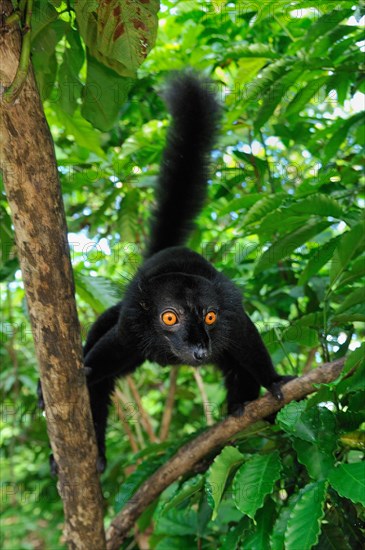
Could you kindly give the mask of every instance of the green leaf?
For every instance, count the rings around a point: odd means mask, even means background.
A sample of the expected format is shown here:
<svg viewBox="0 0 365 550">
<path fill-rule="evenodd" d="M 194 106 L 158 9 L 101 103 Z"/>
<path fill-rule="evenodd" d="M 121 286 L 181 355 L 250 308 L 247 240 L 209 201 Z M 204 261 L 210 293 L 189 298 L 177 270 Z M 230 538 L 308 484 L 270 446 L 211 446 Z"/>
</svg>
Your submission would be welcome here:
<svg viewBox="0 0 365 550">
<path fill-rule="evenodd" d="M 133 495 L 141 484 L 149 477 L 163 464 L 166 459 L 165 454 L 152 458 L 150 457 L 137 467 L 137 468 L 127 479 L 120 488 L 115 497 L 114 504 L 114 511 L 117 513 L 123 508 L 130 499 L 132 499 Z"/>
<path fill-rule="evenodd" d="M 32 63 L 34 67 L 37 84 L 42 100 L 44 100 L 51 96 L 54 88 L 58 66 L 56 52 L 56 46 L 70 26 L 64 21 L 58 20 L 45 25 L 41 32 L 32 39 Z"/>
<path fill-rule="evenodd" d="M 365 313 L 353 312 L 349 311 L 348 313 L 331 316 L 331 323 L 335 323 L 337 325 L 344 325 L 348 323 L 361 322 L 365 322 Z"/>
<path fill-rule="evenodd" d="M 189 499 L 201 491 L 204 486 L 204 476 L 197 476 L 184 483 L 182 487 L 180 487 L 176 490 L 176 494 L 169 500 L 163 508 L 163 511 L 166 512 L 171 509 L 176 508 L 183 502 L 188 499 Z"/>
<path fill-rule="evenodd" d="M 338 177 L 338 171 L 332 168 L 324 169 L 321 171 L 314 177 L 305 178 L 302 183 L 301 182 L 296 190 L 296 194 L 298 199 L 304 196 L 311 195 L 319 190 L 323 186 L 331 184 L 331 178 L 335 178 Z"/>
<path fill-rule="evenodd" d="M 87 75 L 86 82 L 83 94 L 83 99 L 81 111 L 83 116 L 97 128 L 103 131 L 110 130 L 119 118 L 119 114 L 122 107 L 128 98 L 128 94 L 135 80 L 126 77 L 122 78 L 114 71 L 101 63 L 95 58 L 88 54 L 87 57 Z"/>
<path fill-rule="evenodd" d="M 263 97 L 269 88 L 284 75 L 288 73 L 295 61 L 286 57 L 272 63 L 261 71 L 260 77 L 251 83 L 243 98 L 241 106 L 242 109 L 252 101 L 256 102 Z"/>
<path fill-rule="evenodd" d="M 268 196 L 261 199 L 256 202 L 248 212 L 244 218 L 242 224 L 245 228 L 248 225 L 261 221 L 262 219 L 274 209 L 281 205 L 284 200 L 285 200 L 286 196 L 284 193 L 279 193 L 273 196 Z"/>
<path fill-rule="evenodd" d="M 156 509 L 159 504 L 159 497 L 157 497 L 143 512 L 139 517 L 137 521 L 138 530 L 143 533 L 150 525 L 153 520 L 154 514 L 156 511 Z"/>
<path fill-rule="evenodd" d="M 284 342 L 289 342 L 306 346 L 312 348 L 319 344 L 318 335 L 317 331 L 308 327 L 295 325 L 292 325 L 283 331 L 282 338 Z"/>
<path fill-rule="evenodd" d="M 339 465 L 331 471 L 328 477 L 329 481 L 332 486 L 341 496 L 349 499 L 355 503 L 359 503 L 365 506 L 365 462 L 360 463 L 344 464 Z"/>
<path fill-rule="evenodd" d="M 316 193 L 302 200 L 293 202 L 287 206 L 282 206 L 270 212 L 262 221 L 260 227 L 260 233 L 272 234 L 278 231 L 278 219 L 285 220 L 284 227 L 288 229 L 293 230 L 304 222 L 308 222 L 308 215 L 315 215 L 325 217 L 334 217 L 339 219 L 343 219 L 343 208 L 339 203 L 330 197 L 319 193 Z"/>
<path fill-rule="evenodd" d="M 81 35 L 85 42 L 92 56 L 96 58 L 99 62 L 116 72 L 121 76 L 135 78 L 137 70 L 144 60 L 153 46 L 156 40 L 158 24 L 157 14 L 159 9 L 159 0 L 137 0 L 127 3 L 122 0 L 103 0 L 98 3 L 87 0 L 76 0 L 75 5 L 76 16 Z"/>
<path fill-rule="evenodd" d="M 364 305 L 365 299 L 365 289 L 363 288 L 357 288 L 350 293 L 336 310 L 336 316 L 352 307 L 353 305 L 360 304 Z"/>
<path fill-rule="evenodd" d="M 345 272 L 339 277 L 338 284 L 340 286 L 346 285 L 357 281 L 360 282 L 360 280 L 365 274 L 365 256 L 361 254 L 361 256 L 355 259 L 352 264 L 348 271 Z"/>
<path fill-rule="evenodd" d="M 340 527 L 332 523 L 330 524 L 323 524 L 321 534 L 319 538 L 318 546 L 315 547 L 315 550 L 351 550 L 351 546 L 348 542 L 345 534 Z"/>
<path fill-rule="evenodd" d="M 357 411 L 361 411 L 361 412 L 365 411 L 365 390 L 357 392 L 354 394 L 352 394 L 349 400 L 349 410 Z M 365 351 L 365 347 L 364 345 L 363 351 Z"/>
<path fill-rule="evenodd" d="M 50 29 L 52 26 L 51 24 L 56 21 L 58 17 L 58 13 L 56 9 L 48 2 L 35 2 L 32 11 L 32 31 L 31 38 L 33 42 L 41 35 L 45 32 L 46 28 Z"/>
<path fill-rule="evenodd" d="M 84 119 L 76 110 L 72 116 L 54 105 L 55 110 L 56 110 L 61 123 L 65 126 L 66 133 L 73 136 L 78 145 L 92 151 L 102 159 L 105 155 L 100 146 L 100 137 L 98 133 L 89 122 Z"/>
<path fill-rule="evenodd" d="M 208 500 L 212 501 L 213 507 L 212 521 L 216 518 L 220 502 L 226 486 L 229 475 L 237 468 L 237 466 L 243 462 L 244 457 L 238 450 L 231 446 L 227 446 L 222 451 L 215 459 L 208 472 L 207 477 L 206 490 L 209 497 Z"/>
<path fill-rule="evenodd" d="M 257 57 L 253 55 L 254 59 L 248 59 L 244 56 L 238 60 L 238 70 L 236 76 L 235 82 L 240 85 L 251 81 L 256 76 L 258 72 L 267 62 L 267 58 Z"/>
<path fill-rule="evenodd" d="M 0 259 L 1 265 L 5 264 L 9 259 L 11 251 L 14 249 L 15 241 L 14 232 L 12 226 L 12 221 L 5 207 L 0 204 Z"/>
<path fill-rule="evenodd" d="M 320 246 L 314 251 L 314 255 L 310 258 L 306 266 L 302 272 L 298 280 L 298 285 L 304 285 L 313 275 L 317 275 L 322 267 L 332 258 L 335 249 L 339 241 L 339 237 L 335 237 L 329 241 L 324 244 Z"/>
<path fill-rule="evenodd" d="M 341 105 L 344 105 L 346 98 L 347 100 L 349 87 L 351 86 L 352 81 L 351 76 L 342 73 L 340 74 L 336 74 L 332 76 L 329 80 L 327 84 L 327 95 L 329 95 L 333 89 L 336 90 L 337 97 L 338 101 Z"/>
<path fill-rule="evenodd" d="M 277 423 L 289 434 L 295 437 L 316 445 L 320 450 L 330 454 L 333 452 L 336 446 L 336 439 L 334 436 L 336 433 L 336 420 L 334 414 L 325 407 L 319 405 L 306 409 L 306 405 L 301 403 L 290 403 L 280 411 L 277 416 Z"/>
<path fill-rule="evenodd" d="M 72 115 L 78 105 L 78 101 L 81 96 L 82 89 L 83 87 L 79 77 L 79 74 L 84 63 L 85 57 L 80 38 L 78 32 L 71 28 L 66 33 L 67 40 L 70 47 L 65 49 L 62 63 L 59 69 L 58 78 L 60 93 L 59 99 L 61 107 L 67 114 Z"/>
<path fill-rule="evenodd" d="M 183 537 L 165 537 L 160 540 L 154 548 L 154 550 L 185 550 L 188 548 L 193 548 L 195 541 L 195 537 L 189 537 L 185 536 Z"/>
<path fill-rule="evenodd" d="M 339 55 L 346 50 L 349 44 L 347 44 L 350 34 L 357 31 L 357 27 L 344 24 L 341 24 L 333 29 L 332 31 L 326 34 L 318 40 L 316 42 L 312 51 L 313 56 L 316 57 L 327 55 L 329 56 L 331 60 L 336 60 Z M 350 36 L 350 44 L 357 40 Z M 348 39 L 343 40 L 346 36 Z"/>
<path fill-rule="evenodd" d="M 297 201 L 291 205 L 286 209 L 292 214 L 314 214 L 322 216 L 329 216 L 342 219 L 344 213 L 343 210 L 343 206 L 337 201 L 331 197 L 320 193 L 316 193 L 300 201 Z"/>
<path fill-rule="evenodd" d="M 246 196 L 234 199 L 228 201 L 224 199 L 220 199 L 220 201 L 225 201 L 218 204 L 214 203 L 211 206 L 213 209 L 219 211 L 219 215 L 223 216 L 230 213 L 237 213 L 241 210 L 246 210 L 244 209 L 250 208 L 258 201 L 262 198 L 262 195 L 257 193 L 252 193 Z M 218 206 L 222 203 L 222 207 Z"/>
<path fill-rule="evenodd" d="M 342 124 L 334 123 L 335 130 L 331 137 L 326 144 L 324 148 L 323 162 L 328 163 L 330 159 L 336 155 L 342 144 L 345 140 L 350 129 L 353 125 L 361 121 L 364 117 L 364 113 L 358 113 L 347 119 Z"/>
<path fill-rule="evenodd" d="M 312 45 L 317 38 L 321 39 L 323 35 L 333 31 L 334 28 L 346 18 L 352 15 L 352 9 L 334 9 L 334 10 L 321 16 L 316 22 L 311 25 L 306 35 L 303 39 L 303 45 Z"/>
<path fill-rule="evenodd" d="M 267 161 L 260 158 L 256 156 L 251 153 L 250 154 L 240 151 L 233 151 L 234 156 L 245 162 L 253 167 L 258 174 L 261 179 L 263 179 L 264 175 L 268 170 L 268 165 Z"/>
<path fill-rule="evenodd" d="M 236 526 L 229 531 L 224 538 L 222 543 L 219 548 L 222 550 L 236 550 L 238 544 L 246 533 L 245 533 L 248 528 L 250 519 L 246 516 L 242 516 L 244 517 L 238 522 Z"/>
<path fill-rule="evenodd" d="M 118 228 L 121 235 L 121 240 L 124 242 L 134 242 L 138 231 L 138 213 L 139 199 L 140 195 L 138 189 L 132 189 L 123 197 L 118 215 Z"/>
<path fill-rule="evenodd" d="M 284 111 L 283 116 L 288 117 L 298 113 L 304 109 L 312 98 L 317 94 L 323 85 L 327 82 L 328 78 L 329 77 L 325 76 L 316 79 L 310 80 L 300 90 L 295 96 Z"/>
<path fill-rule="evenodd" d="M 121 292 L 120 287 L 108 279 L 101 277 L 97 277 L 87 276 L 75 270 L 74 275 L 77 294 L 98 313 L 102 313 L 105 309 L 114 305 L 121 299 Z"/>
<path fill-rule="evenodd" d="M 270 550 L 284 550 L 284 545 L 285 533 L 287 528 L 287 524 L 289 519 L 291 515 L 292 510 L 299 497 L 297 493 L 293 493 L 288 500 L 287 505 L 282 507 L 273 527 L 270 539 L 270 543 L 271 545 Z"/>
<path fill-rule="evenodd" d="M 15 272 L 19 269 L 20 269 L 18 258 L 14 258 L 5 262 L 5 263 L 1 262 L 0 267 L 0 282 L 11 281 L 14 279 Z"/>
<path fill-rule="evenodd" d="M 333 256 L 333 260 L 331 264 L 330 277 L 330 281 L 332 286 L 336 283 L 339 278 L 347 268 L 350 261 L 356 254 L 359 249 L 363 246 L 365 239 L 365 225 L 361 222 L 353 227 L 351 230 L 345 233 L 340 237 L 340 241 L 337 246 Z"/>
<path fill-rule="evenodd" d="M 309 441 L 314 441 L 314 438 L 307 435 L 306 436 L 307 430 L 301 430 L 300 428 L 300 420 L 301 416 L 306 409 L 307 405 L 304 401 L 300 402 L 292 402 L 287 405 L 281 409 L 278 413 L 276 417 L 276 421 L 280 426 L 284 430 L 288 433 Z M 297 430 L 299 426 L 300 431 Z M 301 431 L 304 432 L 300 435 Z"/>
<path fill-rule="evenodd" d="M 238 60 L 238 66 L 240 66 L 240 60 L 247 58 L 251 58 L 280 59 L 280 54 L 274 51 L 271 45 L 263 44 L 248 44 L 242 45 L 241 43 L 232 44 L 232 47 L 229 53 L 230 56 L 234 55 Z"/>
<path fill-rule="evenodd" d="M 285 536 L 285 550 L 310 550 L 317 541 L 320 531 L 321 521 L 324 515 L 324 507 L 327 485 L 325 481 L 317 482 L 308 485 L 299 491 L 298 499 L 293 508 L 290 518 L 289 517 Z"/>
<path fill-rule="evenodd" d="M 331 222 L 310 222 L 305 226 L 298 229 L 293 232 L 281 237 L 279 241 L 274 242 L 259 258 L 256 264 L 254 272 L 257 273 L 276 264 L 281 260 L 287 257 L 300 246 L 322 232 L 331 225 Z"/>
<path fill-rule="evenodd" d="M 318 481 L 326 479 L 329 471 L 333 468 L 335 462 L 335 458 L 332 452 L 329 453 L 321 448 L 316 444 L 312 444 L 302 439 L 297 438 L 293 438 L 292 441 L 293 446 L 297 454 L 298 461 L 305 466 L 311 478 Z M 336 443 L 335 437 L 333 437 L 334 442 Z"/>
<path fill-rule="evenodd" d="M 338 394 L 365 389 L 365 343 L 363 343 L 350 354 L 346 360 L 344 367 L 341 373 L 341 377 L 333 382 L 332 385 L 335 386 Z M 350 372 L 352 376 L 347 376 Z"/>
<path fill-rule="evenodd" d="M 347 374 L 364 366 L 365 366 L 365 342 L 362 342 L 360 346 L 356 349 L 347 357 L 341 376 L 342 378 L 347 377 Z"/>
<path fill-rule="evenodd" d="M 271 550 L 270 543 L 270 535 L 272 531 L 276 513 L 276 506 L 272 499 L 267 499 L 263 508 L 258 511 L 255 518 L 255 526 L 253 531 L 251 534 L 245 535 L 244 542 L 244 548 L 251 550 Z"/>
<path fill-rule="evenodd" d="M 263 506 L 265 496 L 273 492 L 275 482 L 280 478 L 281 464 L 279 454 L 276 450 L 274 453 L 265 455 L 257 455 L 251 458 L 241 466 L 235 476 L 233 483 L 233 498 L 238 509 L 252 518 L 254 518 L 257 510 Z"/>
<path fill-rule="evenodd" d="M 258 132 L 271 116 L 283 98 L 288 89 L 296 82 L 303 72 L 303 67 L 293 67 L 290 72 L 275 82 L 271 89 L 265 95 L 262 100 L 262 105 L 258 113 L 254 122 L 254 128 L 256 133 Z"/>
<path fill-rule="evenodd" d="M 310 327 L 318 329 L 323 327 L 323 312 L 321 311 L 315 311 L 311 313 L 307 313 L 307 315 L 303 315 L 298 319 L 291 324 L 291 326 L 300 327 Z"/>
<path fill-rule="evenodd" d="M 198 520 L 196 512 L 192 510 L 186 510 L 172 509 L 158 517 L 154 531 L 155 534 L 166 534 L 174 536 L 183 536 L 196 534 L 198 530 Z"/>
</svg>

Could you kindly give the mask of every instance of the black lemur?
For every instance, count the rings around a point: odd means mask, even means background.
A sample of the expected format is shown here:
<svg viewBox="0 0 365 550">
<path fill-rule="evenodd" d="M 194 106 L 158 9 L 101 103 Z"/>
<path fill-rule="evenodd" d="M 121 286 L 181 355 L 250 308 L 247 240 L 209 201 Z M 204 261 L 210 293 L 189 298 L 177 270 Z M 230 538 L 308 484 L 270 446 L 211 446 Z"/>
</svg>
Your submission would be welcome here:
<svg viewBox="0 0 365 550">
<path fill-rule="evenodd" d="M 282 398 L 280 387 L 290 377 L 280 376 L 275 370 L 269 355 L 257 330 L 243 308 L 241 292 L 228 278 L 214 268 L 205 258 L 183 246 L 193 227 L 193 221 L 202 208 L 206 197 L 209 155 L 215 139 L 220 113 L 220 107 L 214 95 L 198 76 L 188 73 L 174 78 L 167 87 L 166 100 L 172 117 L 157 183 L 157 204 L 152 214 L 151 230 L 142 265 L 128 287 L 122 301 L 105 311 L 96 321 L 89 332 L 84 349 L 85 366 L 99 453 L 98 468 L 102 472 L 105 467 L 105 434 L 110 398 L 117 378 L 133 372 L 147 359 L 162 365 L 188 364 L 196 367 L 207 363 L 216 365 L 222 372 L 227 390 L 228 414 L 241 413 L 245 402 L 258 398 L 260 386 L 264 386 L 278 399 Z"/>
</svg>

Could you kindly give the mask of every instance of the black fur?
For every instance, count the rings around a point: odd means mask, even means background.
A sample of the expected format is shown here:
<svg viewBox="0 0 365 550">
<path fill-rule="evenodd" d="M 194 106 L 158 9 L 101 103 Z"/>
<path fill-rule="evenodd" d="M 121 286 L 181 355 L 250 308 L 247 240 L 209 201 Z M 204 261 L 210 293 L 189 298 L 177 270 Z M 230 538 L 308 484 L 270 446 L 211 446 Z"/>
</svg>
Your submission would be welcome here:
<svg viewBox="0 0 365 550">
<path fill-rule="evenodd" d="M 157 191 L 157 206 L 153 215 L 151 239 L 146 252 L 146 259 L 127 289 L 122 301 L 102 314 L 90 330 L 84 349 L 85 363 L 93 417 L 99 450 L 98 468 L 101 472 L 105 466 L 105 432 L 110 398 L 116 378 L 132 372 L 147 359 L 163 365 L 186 364 L 196 366 L 207 363 L 215 364 L 223 373 L 227 390 L 228 412 L 233 414 L 242 412 L 244 403 L 258 398 L 260 386 L 267 388 L 280 400 L 280 385 L 288 379 L 277 374 L 266 349 L 256 328 L 243 309 L 241 293 L 237 287 L 200 255 L 181 246 L 189 234 L 195 217 L 202 208 L 206 192 L 208 156 L 216 134 L 219 106 L 205 83 L 189 73 L 171 81 L 167 96 L 173 120 L 168 136 Z M 175 312 L 179 323 L 166 327 L 161 316 L 166 309 Z M 207 312 L 214 312 L 218 319 L 210 326 L 204 321 Z"/>
<path fill-rule="evenodd" d="M 156 193 L 157 205 L 152 214 L 152 223 L 150 240 L 145 256 L 148 257 L 161 250 L 172 246 L 183 245 L 192 230 L 194 220 L 202 208 L 206 196 L 209 154 L 213 145 L 220 113 L 220 108 L 212 92 L 212 85 L 210 81 L 204 82 L 189 74 L 183 74 L 173 79 L 164 95 L 172 117 L 172 123 L 168 132 L 167 141 L 161 164 Z"/>
</svg>

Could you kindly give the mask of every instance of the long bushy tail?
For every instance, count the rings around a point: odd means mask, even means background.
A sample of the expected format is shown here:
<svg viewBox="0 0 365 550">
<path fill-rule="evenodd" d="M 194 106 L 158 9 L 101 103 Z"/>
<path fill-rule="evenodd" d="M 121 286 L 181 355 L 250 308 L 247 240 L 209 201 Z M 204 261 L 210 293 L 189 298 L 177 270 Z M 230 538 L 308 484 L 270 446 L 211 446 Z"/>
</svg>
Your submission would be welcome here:
<svg viewBox="0 0 365 550">
<path fill-rule="evenodd" d="M 151 234 L 145 257 L 149 256 L 167 247 L 184 244 L 189 234 L 193 228 L 194 220 L 202 208 L 205 200 L 207 187 L 209 154 L 214 143 L 220 112 L 220 107 L 213 92 L 211 82 L 203 80 L 192 73 L 184 73 L 170 81 L 165 96 L 166 102 L 172 117 L 172 123 L 168 132 L 166 146 L 163 155 L 156 191 L 157 204 L 152 214 Z"/>
</svg>

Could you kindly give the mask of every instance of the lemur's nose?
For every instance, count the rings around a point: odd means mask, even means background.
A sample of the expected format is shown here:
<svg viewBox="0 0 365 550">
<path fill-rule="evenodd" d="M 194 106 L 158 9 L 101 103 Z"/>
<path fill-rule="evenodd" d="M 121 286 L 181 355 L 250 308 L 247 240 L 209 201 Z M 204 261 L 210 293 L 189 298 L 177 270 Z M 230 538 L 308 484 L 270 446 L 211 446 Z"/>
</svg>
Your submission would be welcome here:
<svg viewBox="0 0 365 550">
<path fill-rule="evenodd" d="M 193 352 L 193 356 L 196 361 L 202 362 L 208 359 L 208 353 L 206 349 L 200 347 L 196 347 Z"/>
</svg>

